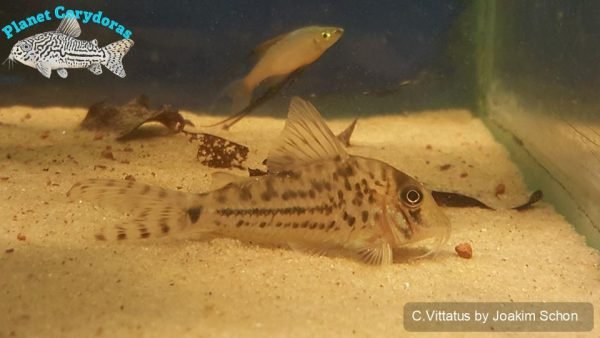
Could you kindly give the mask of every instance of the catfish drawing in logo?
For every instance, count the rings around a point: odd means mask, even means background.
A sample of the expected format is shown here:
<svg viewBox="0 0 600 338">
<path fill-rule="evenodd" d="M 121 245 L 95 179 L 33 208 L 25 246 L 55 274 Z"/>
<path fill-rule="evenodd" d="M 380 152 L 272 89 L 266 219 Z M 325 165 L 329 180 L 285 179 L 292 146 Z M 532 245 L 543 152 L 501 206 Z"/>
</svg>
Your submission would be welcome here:
<svg viewBox="0 0 600 338">
<path fill-rule="evenodd" d="M 68 77 L 67 68 L 86 68 L 96 75 L 102 74 L 102 65 L 118 76 L 124 78 L 126 74 L 122 63 L 122 59 L 134 44 L 133 40 L 124 39 L 100 48 L 96 39 L 89 41 L 75 39 L 81 35 L 81 29 L 76 19 L 72 17 L 65 17 L 61 22 L 57 30 L 38 34 L 17 42 L 13 47 L 10 54 L 5 62 L 9 60 L 9 66 L 16 61 L 36 69 L 46 78 L 50 78 L 52 70 L 56 70 L 58 75 L 62 78 Z"/>
</svg>

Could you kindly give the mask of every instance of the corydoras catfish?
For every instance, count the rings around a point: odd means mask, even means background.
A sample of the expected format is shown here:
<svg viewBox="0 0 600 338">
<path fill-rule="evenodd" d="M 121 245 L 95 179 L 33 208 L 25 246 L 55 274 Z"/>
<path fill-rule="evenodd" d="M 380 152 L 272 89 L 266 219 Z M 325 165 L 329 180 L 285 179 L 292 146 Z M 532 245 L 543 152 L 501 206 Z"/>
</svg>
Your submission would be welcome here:
<svg viewBox="0 0 600 338">
<path fill-rule="evenodd" d="M 75 39 L 81 35 L 81 29 L 76 19 L 72 17 L 65 17 L 61 22 L 57 30 L 38 34 L 19 41 L 14 45 L 7 60 L 11 62 L 17 61 L 23 64 L 36 69 L 46 78 L 50 78 L 52 70 L 56 70 L 61 79 L 68 76 L 67 68 L 86 68 L 96 75 L 102 74 L 102 65 L 118 76 L 124 78 L 126 74 L 122 64 L 122 58 L 135 43 L 129 39 L 124 39 L 100 48 L 97 40 L 86 41 Z"/>
<path fill-rule="evenodd" d="M 235 81 L 226 88 L 225 93 L 232 99 L 232 112 L 237 112 L 246 107 L 250 102 L 254 89 L 265 80 L 272 79 L 274 83 L 281 81 L 288 75 L 301 68 L 316 61 L 323 53 L 340 39 L 344 31 L 341 27 L 308 26 L 271 38 L 255 48 L 254 52 L 258 58 L 257 62 L 249 73 L 243 78 Z"/>
<path fill-rule="evenodd" d="M 202 234 L 234 238 L 260 244 L 279 245 L 319 254 L 349 256 L 370 264 L 380 265 L 393 263 L 394 249 L 426 239 L 433 239 L 437 245 L 430 253 L 447 241 L 450 231 L 450 223 L 429 192 L 418 182 L 406 174 L 379 160 L 349 155 L 333 134 L 313 105 L 299 98 L 292 98 L 287 122 L 275 148 L 271 151 L 267 159 L 268 175 L 236 180 L 217 190 L 198 194 L 180 192 L 124 180 L 91 179 L 75 184 L 68 194 L 73 200 L 89 200 L 105 205 L 113 205 L 134 216 L 128 223 L 106 228 L 95 237 L 100 240 L 120 240 L 157 238 L 179 234 L 185 236 Z"/>
</svg>

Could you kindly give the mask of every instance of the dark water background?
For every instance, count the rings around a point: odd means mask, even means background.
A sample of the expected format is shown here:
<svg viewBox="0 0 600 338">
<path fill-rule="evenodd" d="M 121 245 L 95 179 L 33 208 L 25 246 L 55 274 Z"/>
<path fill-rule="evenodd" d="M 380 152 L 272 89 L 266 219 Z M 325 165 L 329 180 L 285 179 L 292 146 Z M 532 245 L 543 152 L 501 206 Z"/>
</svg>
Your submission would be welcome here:
<svg viewBox="0 0 600 338">
<path fill-rule="evenodd" d="M 248 71 L 252 64 L 247 55 L 256 45 L 269 38 L 306 25 L 334 25 L 346 28 L 343 38 L 286 90 L 285 95 L 320 95 L 357 96 L 367 91 L 384 92 L 407 80 L 444 81 L 450 83 L 458 71 L 448 62 L 447 49 L 456 22 L 466 7 L 466 2 L 443 0 L 413 1 L 383 0 L 374 1 L 292 0 L 249 1 L 242 0 L 220 1 L 151 0 L 147 1 L 21 1 L 3 1 L 0 5 L 0 24 L 2 28 L 13 20 L 20 20 L 48 9 L 52 12 L 56 6 L 93 11 L 103 10 L 104 15 L 122 24 L 133 32 L 132 38 L 136 44 L 124 60 L 127 78 L 121 80 L 106 70 L 101 76 L 95 76 L 86 70 L 70 70 L 68 80 L 59 79 L 54 71 L 50 81 L 33 69 L 19 64 L 10 72 L 6 65 L 0 69 L 0 88 L 4 94 L 0 99 L 0 104 L 61 105 L 87 106 L 99 100 L 123 101 L 140 92 L 148 93 L 155 102 L 169 102 L 185 108 L 202 108 L 208 106 L 219 90 Z M 5 58 L 16 41 L 38 33 L 56 29 L 60 21 L 53 17 L 53 21 L 41 23 L 7 40 L 4 35 L 0 36 L 0 57 Z M 117 33 L 96 24 L 82 24 L 82 40 L 98 39 L 101 47 L 121 38 Z"/>
</svg>

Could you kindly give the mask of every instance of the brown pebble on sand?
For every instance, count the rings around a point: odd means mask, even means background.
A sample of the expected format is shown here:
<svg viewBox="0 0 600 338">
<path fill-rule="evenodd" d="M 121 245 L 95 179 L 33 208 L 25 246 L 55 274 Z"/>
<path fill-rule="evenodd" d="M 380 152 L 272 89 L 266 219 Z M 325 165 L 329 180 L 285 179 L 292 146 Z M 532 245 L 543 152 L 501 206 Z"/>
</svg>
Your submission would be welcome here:
<svg viewBox="0 0 600 338">
<path fill-rule="evenodd" d="M 465 242 L 465 243 L 458 244 L 455 248 L 455 250 L 458 255 L 459 256 L 466 259 L 470 259 L 472 256 L 472 248 L 470 244 Z"/>
<path fill-rule="evenodd" d="M 17 236 L 17 239 L 20 241 L 24 241 L 26 240 L 26 236 L 23 234 L 19 233 Z"/>
<path fill-rule="evenodd" d="M 0 181 L 8 181 L 9 179 L 9 177 L 0 177 Z"/>
<path fill-rule="evenodd" d="M 40 133 L 40 138 L 43 139 L 47 139 L 49 137 L 50 133 L 49 131 L 44 131 L 41 135 Z"/>
<path fill-rule="evenodd" d="M 125 180 L 131 181 L 135 182 L 136 180 L 134 176 L 129 174 L 130 175 L 126 175 Z"/>
<path fill-rule="evenodd" d="M 466 172 L 464 172 L 459 175 L 461 176 L 459 177 L 464 178 L 468 177 L 468 173 Z"/>
<path fill-rule="evenodd" d="M 14 248 L 8 248 L 10 249 L 6 249 L 5 252 L 6 253 L 10 253 L 14 252 Z"/>
<path fill-rule="evenodd" d="M 445 164 L 440 166 L 440 171 L 444 171 L 449 169 L 453 166 L 450 164 Z"/>
<path fill-rule="evenodd" d="M 429 144 L 427 144 L 425 148 L 428 150 L 431 150 L 432 148 L 433 147 Z"/>
<path fill-rule="evenodd" d="M 104 138 L 105 134 L 101 132 L 97 132 L 94 136 L 93 140 L 95 141 L 99 140 L 102 140 Z"/>
</svg>

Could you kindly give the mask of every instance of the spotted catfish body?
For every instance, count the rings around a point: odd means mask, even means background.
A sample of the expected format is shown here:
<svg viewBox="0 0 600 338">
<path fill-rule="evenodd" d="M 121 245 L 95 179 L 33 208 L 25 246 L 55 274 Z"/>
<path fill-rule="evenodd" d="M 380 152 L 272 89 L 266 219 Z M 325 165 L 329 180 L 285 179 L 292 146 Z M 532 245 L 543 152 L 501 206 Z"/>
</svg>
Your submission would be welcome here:
<svg viewBox="0 0 600 338">
<path fill-rule="evenodd" d="M 316 109 L 308 102 L 295 97 L 291 104 L 287 122 L 278 144 L 271 152 L 267 161 L 269 175 L 253 178 L 239 179 L 211 192 L 193 195 L 131 182 L 111 180 L 90 180 L 76 184 L 69 193 L 74 199 L 89 199 L 116 205 L 134 212 L 137 216 L 129 224 L 120 225 L 99 235 L 100 240 L 162 237 L 176 233 L 190 233 L 200 232 L 258 243 L 282 245 L 314 253 L 349 255 L 371 264 L 387 264 L 392 262 L 394 249 L 423 239 L 434 238 L 439 245 L 448 238 L 450 229 L 448 220 L 422 185 L 409 176 L 378 160 L 349 155 L 327 126 Z"/>
<path fill-rule="evenodd" d="M 52 70 L 56 70 L 61 79 L 68 76 L 67 68 L 86 68 L 96 75 L 102 74 L 102 65 L 119 77 L 125 77 L 126 74 L 122 64 L 122 59 L 135 42 L 129 39 L 124 39 L 100 48 L 97 40 L 86 41 L 76 39 L 81 33 L 81 28 L 75 18 L 65 17 L 56 31 L 41 33 L 19 41 L 14 45 L 7 60 L 11 62 L 17 61 L 25 65 L 35 68 L 46 78 L 50 78 Z"/>
</svg>

